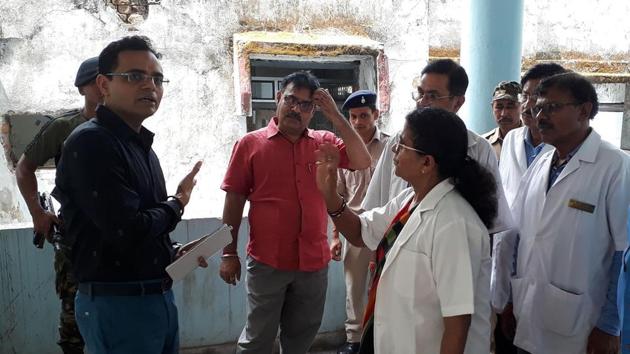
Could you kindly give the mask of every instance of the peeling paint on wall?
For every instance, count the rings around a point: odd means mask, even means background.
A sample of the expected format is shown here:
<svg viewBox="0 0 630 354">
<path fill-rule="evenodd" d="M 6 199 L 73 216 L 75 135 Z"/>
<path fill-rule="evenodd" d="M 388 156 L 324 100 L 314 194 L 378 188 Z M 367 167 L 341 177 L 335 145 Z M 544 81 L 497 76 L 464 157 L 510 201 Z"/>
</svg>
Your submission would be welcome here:
<svg viewBox="0 0 630 354">
<path fill-rule="evenodd" d="M 0 115 L 7 110 L 38 112 L 75 108 L 81 106 L 82 100 L 72 82 L 78 66 L 83 59 L 97 55 L 106 44 L 125 35 L 140 34 L 149 36 L 163 55 L 162 64 L 169 82 L 159 112 L 145 122 L 147 127 L 156 133 L 155 149 L 162 162 L 168 190 L 172 191 L 196 160 L 203 159 L 205 164 L 198 177 L 198 183 L 185 217 L 209 217 L 221 215 L 224 195 L 219 188 L 234 142 L 246 132 L 245 119 L 238 111 L 234 79 L 239 63 L 234 62 L 232 37 L 237 33 L 256 31 L 297 33 L 307 35 L 346 38 L 353 36 L 382 44 L 383 58 L 377 60 L 377 66 L 386 65 L 389 70 L 390 112 L 385 122 L 386 130 L 394 131 L 402 127 L 405 113 L 415 106 L 409 96 L 413 81 L 430 56 L 458 57 L 462 0 L 248 0 L 232 1 L 162 0 L 159 5 L 152 5 L 144 21 L 132 26 L 120 20 L 118 12 L 102 0 L 3 0 L 0 5 Z M 577 0 L 543 0 L 526 3 L 524 44 L 525 61 L 563 58 L 588 72 L 601 71 L 623 76 L 628 73 L 627 61 L 630 56 L 630 23 L 625 18 L 630 11 L 630 2 Z M 8 187 L 8 199 L 16 206 L 20 200 L 12 173 L 4 167 L 7 163 L 0 160 L 0 185 Z M 281 53 L 322 55 L 321 48 L 308 43 L 294 43 L 287 39 Z M 19 216 L 0 216 L 0 223 L 23 221 L 29 217 L 22 205 Z M 326 54 L 341 54 L 350 43 L 328 43 Z M 41 172 L 45 188 L 52 186 L 53 174 Z M 267 53 L 276 49 L 263 45 L 247 49 Z M 261 37 L 273 35 L 260 33 Z"/>
<path fill-rule="evenodd" d="M 104 2 L 93 0 L 5 0 L 0 3 L 0 75 L 7 97 L 7 110 L 37 112 L 79 107 L 83 101 L 72 84 L 78 65 L 86 58 L 97 55 L 107 43 L 126 35 L 140 34 L 149 36 L 163 56 L 161 63 L 169 82 L 158 114 L 145 121 L 146 127 L 156 133 L 154 148 L 162 163 L 168 190 L 173 191 L 179 181 L 199 158 L 204 160 L 204 166 L 198 176 L 198 184 L 185 214 L 187 218 L 221 215 L 224 194 L 219 188 L 234 142 L 246 132 L 245 118 L 237 114 L 235 106 L 234 73 L 232 38 L 233 34 L 258 29 L 309 34 L 321 34 L 331 37 L 356 36 L 382 43 L 389 69 L 392 99 L 388 126 L 401 127 L 405 112 L 413 107 L 407 96 L 411 86 L 411 78 L 426 62 L 428 49 L 426 1 L 405 0 L 389 1 L 372 0 L 322 1 L 294 0 L 191 1 L 162 0 L 160 5 L 151 6 L 149 14 L 143 22 L 133 26 L 122 23 L 116 11 Z M 14 205 L 20 199 L 13 176 L 0 161 L 0 181 L 11 186 L 10 192 Z M 282 51 L 302 54 L 310 50 L 308 44 L 287 44 Z M 331 43 L 326 49 L 328 55 L 345 52 L 343 47 L 353 43 Z M 25 208 L 21 208 L 21 217 L 0 217 L 0 224 L 29 219 Z M 51 187 L 55 176 L 48 173 L 38 173 L 44 180 L 39 182 L 44 188 Z"/>
</svg>

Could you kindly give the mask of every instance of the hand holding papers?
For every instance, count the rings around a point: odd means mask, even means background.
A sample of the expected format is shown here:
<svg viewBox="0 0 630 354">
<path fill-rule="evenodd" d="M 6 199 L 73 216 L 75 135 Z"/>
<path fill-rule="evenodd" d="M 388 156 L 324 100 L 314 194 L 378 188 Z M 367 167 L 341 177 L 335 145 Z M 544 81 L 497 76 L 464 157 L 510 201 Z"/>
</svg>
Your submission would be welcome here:
<svg viewBox="0 0 630 354">
<path fill-rule="evenodd" d="M 166 267 L 166 271 L 173 280 L 175 282 L 181 279 L 186 275 L 199 266 L 199 257 L 205 260 L 224 247 L 232 241 L 231 232 L 230 234 L 231 226 L 223 225 L 222 227 L 213 233 L 202 237 L 198 240 L 185 246 L 190 248 L 172 263 Z"/>
</svg>

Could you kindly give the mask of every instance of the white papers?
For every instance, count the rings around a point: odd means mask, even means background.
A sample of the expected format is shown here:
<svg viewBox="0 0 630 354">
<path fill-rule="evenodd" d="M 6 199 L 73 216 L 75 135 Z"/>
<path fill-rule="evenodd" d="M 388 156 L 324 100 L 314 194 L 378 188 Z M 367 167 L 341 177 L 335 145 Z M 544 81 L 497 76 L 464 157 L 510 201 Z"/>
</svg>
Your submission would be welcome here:
<svg viewBox="0 0 630 354">
<path fill-rule="evenodd" d="M 166 267 L 167 272 L 174 282 L 180 280 L 193 270 L 198 267 L 198 259 L 201 255 L 206 259 L 213 255 L 231 242 L 232 242 L 231 227 L 227 225 L 223 225 L 222 227 L 213 233 L 202 237 L 200 242 L 178 259 Z"/>
</svg>

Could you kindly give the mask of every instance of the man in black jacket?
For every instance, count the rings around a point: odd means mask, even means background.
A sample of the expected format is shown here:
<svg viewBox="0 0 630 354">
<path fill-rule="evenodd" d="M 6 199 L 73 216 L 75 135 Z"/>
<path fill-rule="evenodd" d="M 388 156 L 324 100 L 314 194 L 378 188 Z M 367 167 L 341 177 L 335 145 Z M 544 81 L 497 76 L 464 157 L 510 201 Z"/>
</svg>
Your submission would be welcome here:
<svg viewBox="0 0 630 354">
<path fill-rule="evenodd" d="M 72 262 L 79 285 L 75 306 L 77 321 L 90 353 L 175 353 L 179 350 L 177 313 L 169 278 L 164 268 L 193 244 L 185 246 L 179 250 L 167 235 L 179 222 L 190 197 L 201 162 L 197 163 L 179 185 L 175 195 L 167 196 L 164 178 L 158 158 L 152 149 L 153 134 L 142 125 L 143 121 L 157 111 L 162 97 L 165 80 L 157 54 L 146 37 L 132 36 L 110 43 L 99 55 L 97 84 L 103 96 L 103 104 L 97 108 L 96 117 L 75 130 L 66 141 L 58 168 L 54 196 L 60 201 L 67 239 L 73 240 Z M 200 258 L 200 265 L 205 266 L 205 262 Z"/>
</svg>

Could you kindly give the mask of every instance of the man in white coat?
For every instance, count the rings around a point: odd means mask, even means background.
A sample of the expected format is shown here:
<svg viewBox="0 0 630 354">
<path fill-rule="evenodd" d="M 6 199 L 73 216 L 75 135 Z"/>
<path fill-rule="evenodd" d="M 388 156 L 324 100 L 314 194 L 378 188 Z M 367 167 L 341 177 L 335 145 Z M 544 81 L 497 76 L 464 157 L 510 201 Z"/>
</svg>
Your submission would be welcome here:
<svg viewBox="0 0 630 354">
<path fill-rule="evenodd" d="M 588 124 L 598 111 L 598 99 L 593 85 L 580 75 L 573 73 L 564 73 L 542 80 L 536 92 L 538 98 L 533 110 L 543 141 L 555 148 L 541 156 L 527 171 L 514 203 L 514 216 L 520 232 L 516 263 L 516 274 L 512 282 L 514 313 L 517 323 L 514 343 L 521 351 L 535 354 L 566 353 L 618 353 L 620 324 L 616 301 L 616 291 L 622 252 L 626 246 L 625 225 L 627 218 L 627 206 L 630 202 L 630 158 L 619 149 L 604 141 Z"/>
<path fill-rule="evenodd" d="M 542 63 L 535 65 L 524 74 L 521 80 L 523 90 L 519 97 L 521 112 L 521 118 L 524 125 L 507 133 L 503 141 L 499 169 L 507 202 L 512 205 L 523 176 L 528 168 L 537 157 L 543 153 L 549 151 L 552 147 L 544 143 L 531 112 L 536 102 L 535 90 L 542 79 L 567 71 L 557 63 Z"/>
<path fill-rule="evenodd" d="M 521 80 L 522 92 L 519 96 L 521 118 L 524 125 L 507 133 L 503 141 L 499 169 L 507 202 L 511 209 L 523 176 L 531 164 L 535 161 L 537 157 L 554 148 L 544 143 L 531 112 L 536 102 L 535 90 L 542 79 L 567 71 L 557 63 L 542 63 L 535 65 L 524 74 Z M 497 353 L 507 354 L 516 353 L 516 348 L 512 343 L 515 331 L 515 323 L 512 311 L 512 302 L 505 306 L 503 313 L 499 316 L 495 333 L 495 349 Z M 515 229 L 513 232 L 504 235 L 501 241 L 501 249 L 496 252 L 501 256 L 513 260 L 513 252 L 518 241 L 518 234 Z M 500 288 L 509 290 L 509 284 L 511 277 L 511 272 L 501 272 L 501 279 L 495 279 L 495 283 L 505 284 Z M 509 264 L 511 260 L 502 262 Z M 509 296 L 509 292 L 503 295 Z"/>
<path fill-rule="evenodd" d="M 465 102 L 465 95 L 468 84 L 468 78 L 465 69 L 451 59 L 441 59 L 432 62 L 423 68 L 417 88 L 412 94 L 418 108 L 432 107 L 444 109 L 455 114 Z M 368 210 L 382 206 L 400 194 L 404 189 L 408 188 L 408 184 L 394 174 L 392 148 L 400 138 L 400 133 L 389 140 L 377 164 L 362 205 L 363 210 Z M 498 161 L 495 153 L 489 142 L 477 134 L 468 130 L 468 155 L 477 161 L 492 173 L 498 185 L 497 193 L 499 208 L 499 214 L 494 226 L 489 232 L 494 233 L 506 230 L 513 226 L 512 218 L 507 208 L 507 203 L 503 191 L 498 168 Z"/>
</svg>

